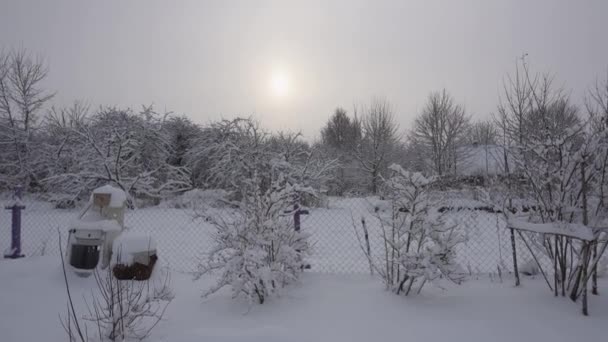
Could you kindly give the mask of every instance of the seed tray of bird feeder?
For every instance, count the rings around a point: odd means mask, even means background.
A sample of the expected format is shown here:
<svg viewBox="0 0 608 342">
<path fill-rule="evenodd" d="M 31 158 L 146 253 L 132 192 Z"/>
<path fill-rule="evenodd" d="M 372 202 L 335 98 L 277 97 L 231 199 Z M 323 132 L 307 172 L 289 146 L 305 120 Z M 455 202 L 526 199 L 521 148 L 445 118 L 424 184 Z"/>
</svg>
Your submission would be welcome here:
<svg viewBox="0 0 608 342">
<path fill-rule="evenodd" d="M 122 280 L 145 280 L 149 279 L 151 275 L 157 260 L 156 248 L 156 244 L 154 240 L 147 236 L 141 236 L 130 234 L 123 234 L 114 241 L 113 248 L 113 263 L 114 265 L 112 270 L 115 277 Z"/>
</svg>

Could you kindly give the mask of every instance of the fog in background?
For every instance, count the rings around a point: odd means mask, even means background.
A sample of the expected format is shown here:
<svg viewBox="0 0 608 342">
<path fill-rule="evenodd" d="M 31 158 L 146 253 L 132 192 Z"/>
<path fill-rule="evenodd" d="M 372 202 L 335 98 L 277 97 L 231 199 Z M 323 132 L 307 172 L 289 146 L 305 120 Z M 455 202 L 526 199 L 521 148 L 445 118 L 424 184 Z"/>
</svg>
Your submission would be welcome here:
<svg viewBox="0 0 608 342">
<path fill-rule="evenodd" d="M 572 97 L 579 103 L 587 87 L 608 69 L 608 46 L 606 42 L 608 1 L 300 1 L 103 1 L 2 1 L 0 5 L 0 44 L 4 49 L 23 48 L 44 57 L 50 69 L 45 85 L 58 94 L 51 101 L 56 105 L 66 105 L 79 98 L 93 105 L 117 105 L 138 108 L 142 104 L 153 104 L 161 111 L 165 109 L 188 116 L 198 123 L 241 115 L 253 115 L 271 129 L 302 130 L 307 139 L 314 139 L 337 105 L 351 111 L 354 103 L 367 103 L 373 96 L 387 98 L 394 106 L 402 129 L 406 129 L 425 102 L 430 91 L 446 88 L 476 118 L 485 117 L 496 108 L 503 77 L 513 70 L 516 59 L 526 53 L 534 70 L 555 72 L 558 83 L 572 90 Z M 269 92 L 269 78 L 276 67 L 286 70 L 290 81 L 289 95 L 279 99 Z"/>
</svg>

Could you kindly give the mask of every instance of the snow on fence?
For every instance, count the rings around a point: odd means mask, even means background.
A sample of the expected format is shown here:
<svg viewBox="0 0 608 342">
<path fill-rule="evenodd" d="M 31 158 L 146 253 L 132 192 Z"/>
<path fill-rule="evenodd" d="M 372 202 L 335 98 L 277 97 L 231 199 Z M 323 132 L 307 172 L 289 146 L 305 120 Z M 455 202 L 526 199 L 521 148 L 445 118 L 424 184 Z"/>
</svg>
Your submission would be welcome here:
<svg viewBox="0 0 608 342">
<path fill-rule="evenodd" d="M 301 217 L 301 230 L 312 233 L 313 253 L 309 260 L 313 271 L 324 273 L 369 273 L 369 264 L 360 246 L 355 230 L 362 234 L 361 218 L 366 221 L 372 253 L 379 253 L 382 242 L 379 233 L 378 221 L 374 218 L 374 202 L 364 198 L 333 198 L 322 208 L 309 208 L 309 213 Z M 201 257 L 210 248 L 213 226 L 201 219 L 194 219 L 193 210 L 160 205 L 162 206 L 130 210 L 125 215 L 125 224 L 128 231 L 150 235 L 158 242 L 159 258 L 176 271 L 193 272 Z M 468 237 L 468 241 L 457 248 L 457 260 L 465 271 L 472 274 L 505 273 L 512 271 L 511 246 L 509 232 L 502 214 L 470 206 L 470 202 L 463 200 L 461 204 L 444 208 L 444 215 Z M 67 227 L 78 215 L 79 209 L 53 209 L 49 203 L 26 198 L 22 221 L 22 249 L 25 256 L 48 255 L 59 255 L 58 236 L 62 233 L 64 244 L 67 240 Z M 10 246 L 10 210 L 1 210 L 0 215 L 0 251 Z M 521 241 L 517 238 L 518 257 L 520 265 L 532 259 Z M 0 199 L 0 205 L 3 209 L 8 199 Z M 378 258 L 382 255 L 371 255 Z"/>
</svg>

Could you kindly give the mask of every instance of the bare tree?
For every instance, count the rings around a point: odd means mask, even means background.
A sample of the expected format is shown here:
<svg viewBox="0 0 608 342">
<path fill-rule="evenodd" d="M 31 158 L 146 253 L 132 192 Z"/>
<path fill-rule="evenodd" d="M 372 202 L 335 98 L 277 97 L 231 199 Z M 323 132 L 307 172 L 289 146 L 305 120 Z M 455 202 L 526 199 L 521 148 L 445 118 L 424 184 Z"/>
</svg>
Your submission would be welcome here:
<svg viewBox="0 0 608 342">
<path fill-rule="evenodd" d="M 503 83 L 503 93 L 498 109 L 498 116 L 494 119 L 502 129 L 505 136 L 506 144 L 513 147 L 509 148 L 513 158 L 525 159 L 522 151 L 526 149 L 526 145 L 533 144 L 533 140 L 544 139 L 548 134 L 554 135 L 565 135 L 573 128 L 577 127 L 580 123 L 577 110 L 571 103 L 563 90 L 554 86 L 554 76 L 548 73 L 536 73 L 532 71 L 527 60 L 527 53 L 516 61 L 514 75 L 509 75 Z M 509 170 L 513 172 L 518 170 Z"/>
<path fill-rule="evenodd" d="M 434 173 L 441 176 L 447 174 L 456 172 L 456 162 L 458 158 L 459 148 L 464 144 L 467 131 L 470 124 L 470 117 L 466 115 L 463 107 L 455 103 L 453 99 L 445 89 L 441 92 L 434 92 L 430 94 L 426 105 L 421 114 L 415 119 L 414 128 L 410 137 L 425 149 L 421 152 L 427 154 L 431 161 L 431 168 Z"/>
<path fill-rule="evenodd" d="M 54 95 L 45 91 L 41 87 L 42 81 L 46 78 L 48 71 L 43 61 L 39 58 L 34 58 L 25 50 L 16 50 L 8 53 L 0 52 L 0 151 L 0 167 L 1 173 L 0 181 L 6 186 L 11 186 L 19 183 L 25 186 L 29 186 L 36 183 L 36 175 L 31 165 L 35 149 L 32 145 L 34 132 L 38 113 L 47 101 Z"/>
<path fill-rule="evenodd" d="M 468 144 L 492 145 L 497 143 L 498 134 L 496 126 L 491 120 L 484 120 L 482 121 L 478 121 L 471 124 L 467 133 L 466 140 Z"/>
<path fill-rule="evenodd" d="M 589 89 L 585 100 L 585 106 L 590 119 L 592 123 L 592 128 L 596 131 L 600 131 L 608 127 L 608 69 L 604 80 L 597 80 L 594 86 Z"/>
<path fill-rule="evenodd" d="M 394 115 L 393 110 L 389 102 L 385 100 L 373 99 L 369 107 L 365 108 L 365 115 L 362 120 L 363 138 L 357 153 L 357 157 L 361 164 L 363 171 L 368 175 L 369 179 L 370 190 L 374 194 L 378 193 L 378 189 L 382 175 L 386 172 L 388 167 L 393 161 L 396 145 L 400 140 L 397 133 L 399 128 Z"/>
<path fill-rule="evenodd" d="M 525 121 L 532 109 L 532 88 L 538 84 L 538 76 L 534 76 L 534 78 L 530 79 L 528 71 L 529 70 L 525 63 L 526 54 L 516 61 L 514 75 L 508 75 L 503 82 L 503 91 L 504 95 L 500 98 L 497 121 L 499 121 L 506 137 L 522 146 L 525 134 L 526 126 Z"/>
</svg>

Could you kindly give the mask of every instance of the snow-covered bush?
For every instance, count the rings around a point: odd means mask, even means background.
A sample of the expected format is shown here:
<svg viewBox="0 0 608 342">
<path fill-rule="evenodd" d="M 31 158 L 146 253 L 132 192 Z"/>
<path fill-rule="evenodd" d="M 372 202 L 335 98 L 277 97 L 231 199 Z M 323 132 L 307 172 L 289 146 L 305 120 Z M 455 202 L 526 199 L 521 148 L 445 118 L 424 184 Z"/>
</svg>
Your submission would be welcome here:
<svg viewBox="0 0 608 342">
<path fill-rule="evenodd" d="M 296 160 L 296 154 L 278 153 L 266 140 L 268 136 L 251 120 L 239 119 L 232 121 L 224 121 L 213 126 L 217 139 L 207 141 L 207 145 L 198 152 L 210 165 L 208 181 L 229 190 L 224 201 L 231 209 L 215 210 L 200 200 L 196 208 L 197 216 L 214 225 L 215 229 L 212 236 L 214 245 L 199 266 L 198 277 L 214 271 L 220 272 L 218 282 L 204 293 L 209 295 L 226 286 L 231 288 L 234 296 L 245 295 L 252 302 L 264 303 L 266 299 L 297 279 L 304 266 L 303 259 L 309 252 L 308 235 L 303 232 L 295 231 L 292 216 L 295 205 L 300 205 L 303 196 L 315 196 L 318 192 L 311 186 L 319 173 L 314 171 L 326 169 L 325 165 L 311 166 L 309 155 L 305 154 L 303 160 Z"/>
<path fill-rule="evenodd" d="M 430 181 L 419 173 L 405 171 L 399 165 L 391 165 L 392 176 L 383 183 L 383 195 L 390 204 L 389 210 L 375 210 L 375 215 L 380 225 L 380 235 L 383 243 L 381 251 L 375 251 L 374 255 L 380 255 L 380 258 L 373 258 L 369 250 L 363 248 L 372 268 L 380 275 L 388 289 L 398 294 L 403 293 L 407 295 L 415 288 L 419 292 L 426 283 L 444 279 L 459 283 L 463 273 L 455 261 L 455 247 L 466 239 L 458 233 L 456 225 L 447 222 L 441 213 L 437 212 L 435 204 L 429 196 Z"/>
<path fill-rule="evenodd" d="M 199 277 L 213 270 L 220 270 L 219 282 L 205 292 L 205 296 L 213 293 L 226 286 L 231 287 L 234 297 L 243 294 L 251 300 L 262 304 L 266 299 L 287 285 L 297 280 L 303 266 L 303 258 L 309 253 L 308 234 L 294 230 L 292 218 L 285 214 L 292 209 L 298 188 L 285 182 L 284 178 L 279 176 L 272 183 L 269 189 L 265 191 L 259 190 L 254 176 L 251 190 L 246 193 L 238 205 L 238 209 L 230 215 L 215 212 L 209 216 L 203 214 L 216 228 L 213 237 L 215 245 L 207 256 L 206 261 L 199 266 Z"/>
<path fill-rule="evenodd" d="M 527 64 L 523 64 L 527 99 L 526 112 L 518 113 L 520 129 L 525 124 L 529 130 L 519 134 L 507 151 L 512 158 L 517 173 L 522 176 L 524 186 L 518 186 L 511 191 L 508 203 L 512 203 L 514 198 L 529 204 L 529 211 L 521 210 L 510 204 L 505 212 L 509 228 L 516 231 L 538 266 L 538 270 L 555 296 L 568 294 L 573 301 L 582 298 L 583 314 L 587 314 L 587 288 L 591 283 L 592 292 L 597 294 L 598 263 L 608 245 L 606 226 L 608 215 L 605 204 L 608 169 L 608 131 L 605 127 L 587 124 L 599 118 L 593 112 L 593 103 L 587 106 L 590 120 L 586 122 L 580 117 L 578 108 L 560 91 L 552 90 L 551 77 L 530 75 Z M 544 253 L 544 257 L 551 262 L 551 267 L 543 267 L 539 253 Z M 599 94 L 596 100 L 608 99 L 608 92 Z M 520 231 L 533 232 L 524 236 Z M 607 113 L 601 113 L 602 121 Z"/>
<path fill-rule="evenodd" d="M 575 301 L 582 296 L 583 313 L 587 315 L 587 287 L 591 279 L 593 292 L 597 292 L 597 265 L 606 248 L 604 228 L 608 213 L 603 202 L 604 180 L 608 164 L 608 132 L 589 132 L 583 124 L 555 133 L 548 129 L 539 136 L 528 139 L 520 149 L 524 156 L 516 161 L 529 183 L 531 191 L 526 196 L 534 209 L 514 215 L 505 210 L 510 227 L 522 231 L 529 231 L 537 234 L 519 235 L 533 257 L 550 290 L 556 295 L 568 296 Z M 552 263 L 552 267 L 545 269 L 539 261 L 539 250 Z"/>
</svg>

